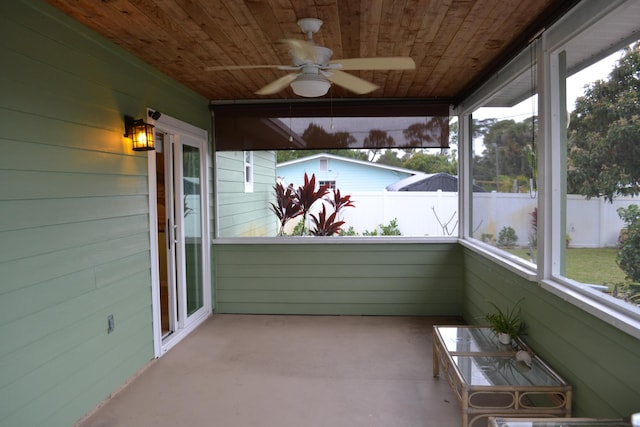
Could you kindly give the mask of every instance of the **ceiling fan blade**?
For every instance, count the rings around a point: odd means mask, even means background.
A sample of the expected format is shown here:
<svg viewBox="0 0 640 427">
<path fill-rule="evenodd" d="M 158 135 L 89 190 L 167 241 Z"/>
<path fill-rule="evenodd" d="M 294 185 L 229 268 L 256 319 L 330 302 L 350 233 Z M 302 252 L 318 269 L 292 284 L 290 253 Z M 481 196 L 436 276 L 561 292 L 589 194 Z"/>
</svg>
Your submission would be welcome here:
<svg viewBox="0 0 640 427">
<path fill-rule="evenodd" d="M 297 67 L 281 65 L 232 65 L 228 66 L 214 66 L 206 67 L 204 71 L 226 71 L 233 70 L 256 69 L 269 69 L 292 70 L 297 69 Z"/>
<path fill-rule="evenodd" d="M 347 70 L 411 70 L 415 69 L 415 63 L 413 59 L 409 57 L 373 57 L 371 58 L 350 58 L 333 60 L 328 63 L 342 66 L 338 69 Z"/>
<path fill-rule="evenodd" d="M 288 45 L 293 57 L 301 60 L 307 62 L 316 63 L 316 55 L 314 45 L 304 40 L 296 39 L 282 39 L 281 42 Z"/>
<path fill-rule="evenodd" d="M 298 75 L 298 73 L 290 73 L 272 82 L 255 92 L 255 94 L 260 95 L 267 95 L 274 94 L 280 91 L 288 86 Z"/>
<path fill-rule="evenodd" d="M 326 73 L 326 77 L 332 82 L 349 90 L 357 94 L 366 94 L 375 90 L 380 87 L 368 81 L 344 72 L 337 70 L 333 70 L 329 73 Z"/>
</svg>

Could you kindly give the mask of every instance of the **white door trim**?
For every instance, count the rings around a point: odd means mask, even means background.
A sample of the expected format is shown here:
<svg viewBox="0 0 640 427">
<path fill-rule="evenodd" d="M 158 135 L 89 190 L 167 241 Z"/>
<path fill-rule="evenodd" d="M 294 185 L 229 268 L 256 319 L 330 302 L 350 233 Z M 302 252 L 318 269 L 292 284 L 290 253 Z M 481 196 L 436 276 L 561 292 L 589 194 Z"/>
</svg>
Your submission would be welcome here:
<svg viewBox="0 0 640 427">
<path fill-rule="evenodd" d="M 155 196 L 157 192 L 156 179 L 156 160 L 154 151 L 148 152 L 149 219 L 150 229 L 152 300 L 152 311 L 154 346 L 154 354 L 156 358 L 160 357 L 179 342 L 211 315 L 212 308 L 211 293 L 210 247 L 211 239 L 210 232 L 208 174 L 209 169 L 208 136 L 207 131 L 174 118 L 163 114 L 157 121 L 148 120 L 160 129 L 178 137 L 184 135 L 201 142 L 202 152 L 204 163 L 201 168 L 202 214 L 203 264 L 203 299 L 204 309 L 201 314 L 193 316 L 169 337 L 163 340 L 161 328 L 160 299 L 160 286 L 158 274 L 156 267 L 159 263 L 158 244 L 157 209 Z"/>
</svg>

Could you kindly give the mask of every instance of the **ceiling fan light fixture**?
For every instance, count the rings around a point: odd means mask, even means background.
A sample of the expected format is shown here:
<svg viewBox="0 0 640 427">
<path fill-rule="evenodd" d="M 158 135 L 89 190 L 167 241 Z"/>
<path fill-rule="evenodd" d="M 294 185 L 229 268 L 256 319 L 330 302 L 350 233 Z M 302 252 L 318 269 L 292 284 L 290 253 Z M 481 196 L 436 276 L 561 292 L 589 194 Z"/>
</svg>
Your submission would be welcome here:
<svg viewBox="0 0 640 427">
<path fill-rule="evenodd" d="M 303 97 L 319 97 L 327 94 L 331 84 L 327 79 L 320 75 L 316 74 L 300 74 L 290 85 L 296 95 Z"/>
</svg>

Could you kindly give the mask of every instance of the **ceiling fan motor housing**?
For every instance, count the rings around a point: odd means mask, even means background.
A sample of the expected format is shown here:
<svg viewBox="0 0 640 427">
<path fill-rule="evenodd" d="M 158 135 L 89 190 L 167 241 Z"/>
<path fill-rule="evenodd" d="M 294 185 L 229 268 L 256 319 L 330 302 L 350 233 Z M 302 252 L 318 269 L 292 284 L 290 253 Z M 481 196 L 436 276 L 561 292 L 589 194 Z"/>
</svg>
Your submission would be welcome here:
<svg viewBox="0 0 640 427">
<path fill-rule="evenodd" d="M 329 62 L 333 53 L 332 49 L 320 46 L 312 45 L 307 47 L 313 51 L 309 56 L 313 56 L 313 58 L 299 57 L 305 54 L 299 56 L 299 52 L 290 49 L 289 53 L 292 59 L 293 64 L 298 67 L 307 65 L 311 62 L 319 66 L 326 66 Z"/>
<path fill-rule="evenodd" d="M 302 32 L 306 34 L 311 39 L 314 33 L 318 32 L 323 23 L 323 21 L 319 19 L 313 18 L 304 18 L 297 21 L 298 26 L 301 28 Z"/>
</svg>

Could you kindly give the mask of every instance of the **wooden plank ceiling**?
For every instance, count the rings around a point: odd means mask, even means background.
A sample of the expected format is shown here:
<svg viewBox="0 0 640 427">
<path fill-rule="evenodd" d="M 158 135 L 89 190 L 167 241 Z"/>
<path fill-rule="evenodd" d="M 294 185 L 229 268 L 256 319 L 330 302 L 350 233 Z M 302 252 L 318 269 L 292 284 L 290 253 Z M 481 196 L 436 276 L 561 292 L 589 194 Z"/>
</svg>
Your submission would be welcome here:
<svg viewBox="0 0 640 427">
<path fill-rule="evenodd" d="M 412 71 L 348 71 L 381 87 L 372 93 L 356 97 L 391 98 L 434 98 L 456 100 L 463 97 L 517 50 L 522 48 L 542 27 L 577 1 L 544 0 L 150 0 L 47 0 L 50 4 L 134 54 L 144 61 L 211 100 L 228 100 L 297 98 L 289 87 L 274 95 L 260 96 L 253 92 L 289 72 L 275 69 L 258 69 L 223 71 L 205 71 L 213 66 L 277 64 L 289 65 L 291 60 L 285 46 L 277 41 L 287 38 L 305 38 L 297 24 L 298 18 L 320 18 L 324 23 L 314 38 L 315 43 L 333 50 L 333 59 L 384 56 L 411 56 L 418 67 Z M 333 87 L 328 96 L 336 98 L 356 98 L 354 94 L 340 87 Z"/>
</svg>

